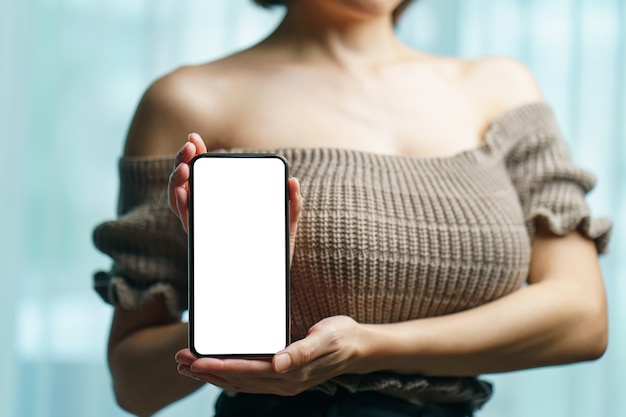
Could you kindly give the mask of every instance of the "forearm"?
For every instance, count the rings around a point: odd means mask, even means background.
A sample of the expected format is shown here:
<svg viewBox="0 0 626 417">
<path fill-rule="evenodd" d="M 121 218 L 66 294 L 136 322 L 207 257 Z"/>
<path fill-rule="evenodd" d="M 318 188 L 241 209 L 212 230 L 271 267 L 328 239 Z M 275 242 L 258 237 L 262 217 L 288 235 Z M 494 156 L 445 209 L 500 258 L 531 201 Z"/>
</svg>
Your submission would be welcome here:
<svg viewBox="0 0 626 417">
<path fill-rule="evenodd" d="M 329 317 L 310 327 L 307 337 L 293 343 L 271 361 L 209 360 L 197 359 L 187 350 L 178 356 L 187 374 L 235 392 L 267 393 L 291 396 L 342 374 L 388 371 L 399 373 L 438 376 L 472 376 L 484 373 L 507 371 L 593 359 L 602 354 L 606 346 L 607 332 L 606 303 L 602 279 L 593 244 L 575 233 L 563 237 L 546 236 L 535 239 L 527 287 L 480 307 L 445 316 L 388 324 L 360 324 L 348 316 Z"/>
<path fill-rule="evenodd" d="M 169 404 L 189 394 L 204 384 L 181 375 L 177 371 L 177 365 L 174 357 L 177 351 L 187 346 L 187 323 L 173 323 L 147 327 L 134 332 L 123 339 L 112 348 L 109 353 L 109 363 L 114 382 L 115 392 L 118 402 L 124 409 L 140 416 L 150 415 Z"/>
<path fill-rule="evenodd" d="M 565 280 L 554 280 L 531 285 L 501 299 L 468 311 L 441 317 L 383 325 L 365 325 L 364 330 L 368 335 L 368 342 L 364 358 L 371 370 L 387 370 L 403 373 L 415 373 L 437 376 L 469 376 L 484 373 L 508 371 L 594 359 L 603 354 L 606 344 L 606 312 L 603 303 L 594 302 L 595 294 L 584 294 L 582 286 L 571 285 Z"/>
</svg>

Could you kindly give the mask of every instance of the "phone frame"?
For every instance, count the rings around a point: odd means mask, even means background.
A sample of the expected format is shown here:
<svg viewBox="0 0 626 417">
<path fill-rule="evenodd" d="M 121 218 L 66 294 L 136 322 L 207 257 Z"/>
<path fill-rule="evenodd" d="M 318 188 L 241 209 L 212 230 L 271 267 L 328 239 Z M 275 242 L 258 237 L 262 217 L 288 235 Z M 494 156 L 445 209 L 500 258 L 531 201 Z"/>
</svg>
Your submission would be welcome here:
<svg viewBox="0 0 626 417">
<path fill-rule="evenodd" d="M 238 353 L 210 354 L 201 353 L 195 348 L 194 325 L 195 321 L 194 310 L 194 217 L 193 211 L 194 203 L 194 164 L 199 160 L 205 158 L 271 158 L 278 159 L 284 164 L 284 177 L 285 245 L 285 313 L 285 347 L 291 343 L 290 282 L 290 220 L 289 216 L 290 204 L 288 183 L 289 175 L 289 163 L 282 155 L 266 153 L 205 153 L 196 156 L 190 161 L 189 194 L 188 233 L 188 317 L 188 338 L 189 348 L 195 357 L 232 358 L 272 358 L 276 352 L 260 352 L 245 354 Z"/>
</svg>

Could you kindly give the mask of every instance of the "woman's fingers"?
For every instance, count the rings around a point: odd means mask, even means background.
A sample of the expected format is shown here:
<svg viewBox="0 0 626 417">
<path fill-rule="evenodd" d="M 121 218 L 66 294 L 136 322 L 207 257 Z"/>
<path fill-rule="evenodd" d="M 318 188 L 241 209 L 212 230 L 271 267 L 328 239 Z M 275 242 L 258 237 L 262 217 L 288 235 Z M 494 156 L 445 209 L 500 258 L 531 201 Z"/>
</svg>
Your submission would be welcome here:
<svg viewBox="0 0 626 417">
<path fill-rule="evenodd" d="M 198 133 L 191 133 L 188 137 L 189 143 L 191 143 L 195 146 L 196 150 L 195 154 L 194 156 L 199 154 L 206 153 L 207 151 L 206 145 L 201 137 Z"/>
<path fill-rule="evenodd" d="M 193 362 L 190 367 L 193 372 L 210 373 L 224 375 L 231 374 L 238 375 L 243 374 L 272 376 L 274 374 L 270 360 L 254 359 L 229 359 L 207 358 L 200 358 Z"/>
<path fill-rule="evenodd" d="M 299 218 L 303 208 L 303 199 L 301 195 L 299 182 L 294 176 L 288 180 L 288 182 L 290 205 L 290 243 L 290 263 L 293 258 L 293 254 L 295 249 L 295 244 L 298 226 Z"/>
<path fill-rule="evenodd" d="M 178 364 L 178 373 L 194 379 L 220 387 L 227 391 L 232 393 L 243 392 L 257 394 L 262 394 L 275 393 L 281 391 L 275 387 L 282 384 L 273 380 L 268 380 L 264 378 L 232 378 L 233 374 L 227 377 L 223 377 L 213 374 L 193 371 L 189 366 Z"/>
<path fill-rule="evenodd" d="M 187 225 L 188 211 L 188 183 L 190 172 L 189 165 L 183 162 L 176 167 L 170 176 L 168 184 L 168 195 L 170 208 L 181 221 L 186 232 L 188 229 Z"/>
<path fill-rule="evenodd" d="M 195 372 L 216 373 L 262 373 L 264 372 L 273 373 L 270 359 L 228 359 L 212 358 L 208 357 L 204 358 L 196 358 L 187 347 L 177 352 L 175 358 L 178 363 L 188 366 Z"/>
<path fill-rule="evenodd" d="M 219 387 L 226 389 L 227 391 L 236 392 L 231 386 L 234 385 L 229 381 L 214 375 L 210 374 L 194 372 L 190 368 L 183 366 L 179 365 L 178 372 L 181 374 L 203 382 L 212 384 Z"/>
<path fill-rule="evenodd" d="M 188 141 L 182 146 L 176 154 L 173 170 L 168 183 L 168 201 L 170 209 L 174 212 L 181 221 L 185 230 L 188 231 L 188 183 L 190 172 L 189 164 L 195 156 L 207 152 L 206 145 L 198 133 L 191 133 L 188 137 Z"/>
<path fill-rule="evenodd" d="M 183 364 L 190 365 L 197 359 L 191 352 L 189 348 L 185 348 L 178 351 L 175 356 L 175 360 L 179 363 Z"/>
<path fill-rule="evenodd" d="M 198 153 L 197 151 L 198 147 L 195 143 L 188 141 L 180 148 L 175 157 L 175 167 L 182 163 L 188 164 L 194 156 Z"/>
<path fill-rule="evenodd" d="M 175 160 L 173 170 L 169 177 L 168 186 L 168 201 L 170 209 L 181 219 L 182 214 L 179 209 L 176 200 L 176 195 L 175 190 L 179 187 L 185 187 L 189 178 L 189 168 L 188 164 L 195 154 L 197 147 L 193 144 L 187 141 L 180 149 L 175 156 Z"/>
<path fill-rule="evenodd" d="M 188 206 L 189 194 L 186 187 L 176 187 L 174 191 L 175 191 L 176 205 L 179 213 L 179 217 L 183 226 L 184 230 L 188 233 Z"/>
</svg>

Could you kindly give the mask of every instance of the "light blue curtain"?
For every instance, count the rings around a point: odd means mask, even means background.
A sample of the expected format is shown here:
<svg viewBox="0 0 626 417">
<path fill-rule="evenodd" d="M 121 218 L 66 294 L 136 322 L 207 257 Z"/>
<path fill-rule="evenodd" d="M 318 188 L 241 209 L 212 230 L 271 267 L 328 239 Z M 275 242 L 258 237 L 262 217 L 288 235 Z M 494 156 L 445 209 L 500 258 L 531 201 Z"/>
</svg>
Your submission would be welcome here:
<svg viewBox="0 0 626 417">
<path fill-rule="evenodd" d="M 153 79 L 179 66 L 208 61 L 251 44 L 269 32 L 281 17 L 281 11 L 264 12 L 244 0 L 26 0 L 0 2 L 0 214 L 0 275 L 0 417 L 126 416 L 114 403 L 105 362 L 105 345 L 111 311 L 90 289 L 93 270 L 108 267 L 110 260 L 93 249 L 90 238 L 94 224 L 114 216 L 117 190 L 116 165 L 130 118 L 141 94 Z M 518 58 L 533 70 L 566 135 L 576 163 L 595 172 L 600 182 L 590 196 L 593 214 L 610 216 L 615 224 L 610 254 L 602 259 L 610 307 L 611 337 L 609 350 L 601 360 L 587 364 L 485 376 L 496 383 L 495 398 L 478 415 L 484 417 L 579 417 L 595 416 L 618 417 L 626 415 L 626 402 L 622 399 L 626 380 L 626 298 L 625 261 L 626 203 L 626 4 L 620 0 L 421 0 L 409 10 L 397 29 L 408 44 L 430 52 L 472 58 L 488 55 L 506 55 Z M 210 415 L 216 389 L 209 387 L 161 412 L 159 416 Z"/>
</svg>

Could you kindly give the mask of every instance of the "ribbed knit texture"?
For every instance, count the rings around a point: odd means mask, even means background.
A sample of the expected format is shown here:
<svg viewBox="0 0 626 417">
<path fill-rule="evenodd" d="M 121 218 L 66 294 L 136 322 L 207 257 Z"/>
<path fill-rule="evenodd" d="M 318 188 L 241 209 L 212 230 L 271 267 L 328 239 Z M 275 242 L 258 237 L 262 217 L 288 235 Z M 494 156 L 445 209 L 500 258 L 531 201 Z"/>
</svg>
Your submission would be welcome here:
<svg viewBox="0 0 626 417">
<path fill-rule="evenodd" d="M 610 229 L 609 220 L 591 220 L 583 195 L 594 185 L 594 176 L 573 166 L 549 108 L 541 102 L 510 110 L 491 124 L 483 146 L 448 157 L 435 158 L 383 155 L 343 149 L 294 149 L 270 150 L 287 157 L 292 175 L 300 179 L 304 204 L 291 273 L 292 339 L 305 338 L 308 328 L 323 318 L 344 313 L 363 323 L 386 323 L 455 313 L 495 300 L 519 288 L 527 279 L 532 237 L 538 225 L 560 235 L 576 230 L 593 239 L 600 253 L 605 250 Z M 120 165 L 121 186 L 119 219 L 98 225 L 93 236 L 97 247 L 114 258 L 112 272 L 96 274 L 96 288 L 106 301 L 128 308 L 138 308 L 154 294 L 164 294 L 171 312 L 185 310 L 187 294 L 187 240 L 177 218 L 168 210 L 166 189 L 174 158 L 121 159 Z M 432 378 L 387 374 L 343 375 L 319 387 L 331 393 L 338 384 L 350 390 L 379 390 L 429 392 L 452 401 L 473 400 L 479 407 L 490 395 L 489 386 L 473 378 Z"/>
</svg>

